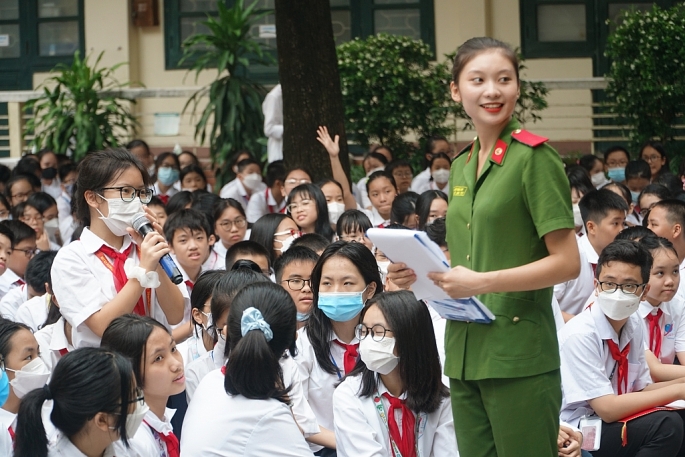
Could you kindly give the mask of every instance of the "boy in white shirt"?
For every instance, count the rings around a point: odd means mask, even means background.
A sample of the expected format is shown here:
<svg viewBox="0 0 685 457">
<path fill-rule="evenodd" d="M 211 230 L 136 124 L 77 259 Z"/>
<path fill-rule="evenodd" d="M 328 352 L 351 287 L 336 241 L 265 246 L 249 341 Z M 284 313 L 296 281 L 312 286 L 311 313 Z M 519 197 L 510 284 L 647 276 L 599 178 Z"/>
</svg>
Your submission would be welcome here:
<svg viewBox="0 0 685 457">
<path fill-rule="evenodd" d="M 681 454 L 683 441 L 683 420 L 677 412 L 657 410 L 647 413 L 651 409 L 685 398 L 685 383 L 683 379 L 653 384 L 645 360 L 642 325 L 636 312 L 641 299 L 649 289 L 649 275 L 652 264 L 652 256 L 646 248 L 634 241 L 618 240 L 608 245 L 599 256 L 595 279 L 595 302 L 586 310 L 567 323 L 558 333 L 560 349 L 563 399 L 560 420 L 583 429 L 583 416 L 601 419 L 601 429 L 594 429 L 601 437 L 599 449 L 592 452 L 594 457 L 651 455 L 660 456 Z M 592 432 L 586 429 L 584 433 L 586 440 Z M 646 413 L 638 418 L 630 418 L 638 413 Z"/>
<path fill-rule="evenodd" d="M 685 269 L 685 202 L 675 199 L 668 199 L 657 202 L 653 205 L 648 215 L 648 228 L 652 230 L 656 235 L 667 239 L 672 243 L 678 255 L 678 259 L 680 263 L 680 272 L 682 276 Z M 681 281 L 678 291 L 678 295 L 685 299 L 685 281 Z"/>
<path fill-rule="evenodd" d="M 268 164 L 265 178 L 266 182 L 266 186 L 265 190 L 252 194 L 247 205 L 246 212 L 246 217 L 249 223 L 254 223 L 261 217 L 266 214 L 275 213 L 280 213 L 285 208 L 286 198 L 283 194 L 283 190 L 286 176 L 286 170 L 282 160 L 278 160 Z"/>
<path fill-rule="evenodd" d="M 34 230 L 26 224 L 17 220 L 8 220 L 0 222 L 12 231 L 14 238 L 11 254 L 7 257 L 5 274 L 0 277 L 0 299 L 6 295 L 10 290 L 21 286 L 25 284 L 23 277 L 29 260 L 36 254 L 36 235 Z"/>
<path fill-rule="evenodd" d="M 624 226 L 625 219 L 628 208 L 626 203 L 620 196 L 606 189 L 592 191 L 583 196 L 579 202 L 580 211 L 587 234 L 577 238 L 581 261 L 581 270 L 579 276 L 572 280 L 554 286 L 554 294 L 564 315 L 566 321 L 583 310 L 586 301 L 592 293 L 594 285 L 594 272 L 599 254 L 608 244 L 612 242 Z"/>
<path fill-rule="evenodd" d="M 266 190 L 266 186 L 262 181 L 260 162 L 252 158 L 246 158 L 237 163 L 238 172 L 236 178 L 227 184 L 220 190 L 220 198 L 232 198 L 239 202 L 245 210 L 252 195 Z"/>
<path fill-rule="evenodd" d="M 12 320 L 26 324 L 35 332 L 46 322 L 51 301 L 52 292 L 51 287 L 52 283 L 50 274 L 52 265 L 58 251 L 46 251 L 37 253 L 35 257 L 30 260 L 27 267 L 25 277 L 26 282 L 27 300 L 14 303 L 5 300 L 12 294 L 8 294 L 0 303 L 0 311 L 4 316 L 12 314 Z"/>
</svg>

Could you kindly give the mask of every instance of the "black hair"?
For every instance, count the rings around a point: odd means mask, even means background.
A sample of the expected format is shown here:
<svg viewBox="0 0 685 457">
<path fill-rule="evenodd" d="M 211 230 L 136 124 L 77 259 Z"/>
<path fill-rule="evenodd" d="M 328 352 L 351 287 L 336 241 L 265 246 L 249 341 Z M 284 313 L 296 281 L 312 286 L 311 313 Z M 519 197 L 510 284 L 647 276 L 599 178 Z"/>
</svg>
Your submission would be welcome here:
<svg viewBox="0 0 685 457">
<path fill-rule="evenodd" d="M 449 145 L 449 140 L 445 136 L 439 135 L 432 135 L 424 139 L 423 169 L 428 168 L 429 166 L 430 160 L 425 157 L 429 155 L 432 156 L 433 154 L 433 149 L 435 148 L 435 144 L 440 141 L 446 141 Z"/>
<path fill-rule="evenodd" d="M 297 262 L 310 262 L 316 264 L 320 256 L 315 251 L 308 247 L 302 246 L 293 246 L 280 256 L 277 260 L 274 267 L 276 280 L 276 284 L 282 281 L 283 272 L 286 267 L 292 263 Z"/>
<path fill-rule="evenodd" d="M 615 210 L 625 212 L 629 211 L 625 200 L 615 193 L 605 188 L 597 190 L 593 190 L 584 195 L 578 203 L 583 221 L 586 227 L 588 220 L 598 224 L 608 215 L 610 211 Z"/>
<path fill-rule="evenodd" d="M 308 248 L 315 252 L 323 251 L 327 246 L 331 244 L 331 240 L 317 233 L 307 233 L 309 234 L 304 234 L 298 238 L 295 239 L 288 250 L 289 250 L 293 247 L 299 246 Z"/>
<path fill-rule="evenodd" d="M 369 159 L 373 158 L 379 161 L 385 166 L 389 163 L 387 157 L 380 153 L 376 152 L 369 152 L 364 158 L 362 163 Z"/>
<path fill-rule="evenodd" d="M 268 164 L 266 169 L 265 182 L 268 188 L 272 187 L 277 181 L 284 183 L 286 175 L 286 171 L 284 163 L 282 160 L 277 160 Z"/>
<path fill-rule="evenodd" d="M 212 296 L 213 291 L 216 285 L 226 272 L 222 270 L 210 270 L 202 273 L 194 284 L 190 298 L 191 309 L 197 309 L 202 312 L 206 303 Z M 192 316 L 192 311 L 191 313 L 191 320 L 197 337 L 198 336 L 197 329 L 197 323 Z M 216 341 L 216 335 L 212 335 L 215 341 Z"/>
<path fill-rule="evenodd" d="M 134 373 L 138 387 L 145 389 L 144 379 L 145 375 L 144 370 L 145 364 L 144 362 L 147 344 L 147 341 L 155 327 L 159 328 L 171 336 L 170 331 L 162 324 L 151 317 L 132 314 L 125 314 L 116 318 L 110 323 L 102 334 L 101 347 L 114 351 L 123 355 L 131 361 Z"/>
<path fill-rule="evenodd" d="M 239 202 L 232 198 L 221 198 L 215 202 L 213 209 L 212 218 L 215 224 L 220 220 L 224 211 L 229 208 L 232 208 L 238 211 L 242 217 L 246 219 L 246 215 L 245 210 Z"/>
<path fill-rule="evenodd" d="M 10 211 L 11 209 L 11 205 L 8 200 L 6 196 L 4 194 L 0 193 L 0 204 L 5 207 L 7 211 Z"/>
<path fill-rule="evenodd" d="M 19 175 L 29 175 L 37 177 L 41 174 L 40 160 L 37 156 L 30 154 L 24 156 L 20 159 L 12 170 L 12 174 L 16 176 Z"/>
<path fill-rule="evenodd" d="M 385 168 L 385 171 L 391 174 L 398 168 L 409 168 L 413 176 L 413 170 L 410 163 L 406 160 L 402 159 L 395 159 L 389 163 Z"/>
<path fill-rule="evenodd" d="M 639 241 L 646 237 L 651 237 L 656 236 L 653 231 L 648 228 L 643 226 L 638 225 L 636 226 L 628 227 L 622 230 L 615 238 L 615 240 L 626 240 Z"/>
<path fill-rule="evenodd" d="M 641 278 L 644 285 L 649 282 L 650 273 L 653 261 L 651 253 L 641 244 L 635 241 L 625 240 L 618 240 L 611 243 L 606 247 L 602 251 L 598 259 L 595 277 L 599 280 L 601 272 L 604 266 L 611 262 L 619 262 L 631 265 L 639 266 L 641 270 Z"/>
<path fill-rule="evenodd" d="M 672 243 L 667 239 L 662 237 L 654 236 L 647 236 L 638 241 L 651 252 L 653 257 L 656 250 L 663 249 L 669 251 L 674 254 L 677 259 L 678 255 L 676 250 Z"/>
<path fill-rule="evenodd" d="M 211 228 L 210 234 L 214 232 L 214 208 L 222 198 L 218 195 L 210 193 L 203 189 L 199 191 L 199 189 L 193 192 L 193 200 L 191 204 L 191 208 L 204 214 L 208 221 Z"/>
<path fill-rule="evenodd" d="M 593 154 L 588 154 L 579 158 L 577 162 L 579 166 L 586 170 L 588 174 L 594 167 L 596 162 L 598 161 L 602 162 L 602 160 L 598 157 Z"/>
<path fill-rule="evenodd" d="M 193 203 L 193 193 L 189 191 L 180 191 L 175 194 L 169 198 L 165 207 L 168 216 L 180 210 L 185 208 Z"/>
<path fill-rule="evenodd" d="M 250 165 L 257 165 L 259 168 L 261 173 L 261 163 L 257 160 L 256 159 L 251 157 L 252 158 L 247 158 L 240 161 L 235 165 L 237 165 L 238 173 L 240 173 L 245 170 L 245 168 L 249 166 Z"/>
<path fill-rule="evenodd" d="M 272 263 L 274 262 L 276 257 L 274 251 L 274 235 L 282 221 L 290 216 L 280 213 L 270 213 L 261 217 L 253 224 L 250 235 L 249 240 L 254 242 L 263 247 L 267 252 L 268 257 Z"/>
<path fill-rule="evenodd" d="M 661 200 L 665 200 L 671 198 L 671 193 L 668 188 L 660 184 L 655 184 L 653 183 L 648 185 L 643 189 L 638 198 L 638 205 L 643 196 L 648 195 L 652 195 L 657 196 Z"/>
<path fill-rule="evenodd" d="M 637 179 L 641 178 L 649 180 L 651 179 L 651 170 L 649 164 L 645 161 L 641 159 L 637 159 L 629 162 L 625 169 L 625 177 L 626 181 L 629 179 Z"/>
<path fill-rule="evenodd" d="M 673 196 L 676 196 L 683 193 L 683 183 L 680 178 L 676 176 L 669 172 L 660 172 L 654 178 L 652 182 L 654 184 L 660 184 L 666 187 L 670 191 Z"/>
<path fill-rule="evenodd" d="M 296 307 L 288 292 L 278 285 L 269 282 L 247 285 L 240 290 L 235 297 L 229 311 L 228 330 L 230 356 L 226 368 L 224 387 L 228 394 L 239 395 L 252 399 L 276 399 L 286 404 L 290 403 L 289 396 L 290 386 L 285 387 L 280 360 L 285 350 L 294 346 L 297 326 L 296 315 Z M 243 335 L 241 322 L 244 311 L 252 307 L 259 311 L 264 321 L 270 328 L 272 338 L 268 339 L 261 329 L 252 329 Z"/>
<path fill-rule="evenodd" d="M 48 457 L 48 441 L 41 415 L 42 407 L 46 400 L 52 400 L 53 404 L 50 419 L 53 425 L 67 437 L 72 438 L 83 430 L 87 422 L 100 412 L 115 415 L 116 419 L 115 431 L 120 436 L 120 440 L 128 447 L 130 438 L 126 432 L 127 407 L 121 407 L 132 403 L 135 384 L 131 362 L 125 357 L 117 353 L 100 348 L 85 347 L 67 353 L 53 369 L 49 383 L 44 388 L 31 391 L 22 400 L 17 417 L 14 457 Z"/>
<path fill-rule="evenodd" d="M 77 165 L 70 161 L 63 164 L 58 167 L 58 175 L 61 181 L 63 182 L 67 177 L 70 173 L 78 171 L 77 170 Z"/>
<path fill-rule="evenodd" d="M 428 168 L 432 168 L 433 163 L 437 160 L 440 159 L 447 160 L 448 164 L 451 166 L 451 159 L 447 154 L 440 152 L 439 153 L 433 154 L 431 160 L 429 161 Z"/>
<path fill-rule="evenodd" d="M 430 209 L 434 200 L 441 199 L 447 203 L 448 199 L 444 192 L 437 190 L 430 190 L 422 193 L 417 200 L 416 205 L 416 212 L 418 216 L 418 229 L 424 231 L 426 227 L 430 213 Z"/>
<path fill-rule="evenodd" d="M 25 200 L 25 202 L 21 202 L 11 207 L 10 213 L 12 218 L 12 220 L 21 220 L 23 217 L 24 212 L 27 206 L 32 206 L 33 205 L 29 205 Z M 37 208 L 33 208 L 37 210 L 38 212 Z"/>
<path fill-rule="evenodd" d="M 226 270 L 230 270 L 233 265 L 239 256 L 245 255 L 256 256 L 264 256 L 266 259 L 270 269 L 272 265 L 272 260 L 266 248 L 257 242 L 250 240 L 244 240 L 236 243 L 227 250 L 225 258 L 225 262 Z"/>
<path fill-rule="evenodd" d="M 42 251 L 37 253 L 34 257 L 30 259 L 27 265 L 24 277 L 26 284 L 39 294 L 43 296 L 46 292 L 45 284 L 47 283 L 52 289 L 51 272 L 51 268 L 57 251 Z"/>
<path fill-rule="evenodd" d="M 230 162 L 230 166 L 231 168 L 237 165 L 237 163 L 241 160 L 238 160 L 241 155 L 248 155 L 249 158 L 255 159 L 253 153 L 245 149 L 241 149 L 237 151 L 236 151 L 231 158 Z"/>
<path fill-rule="evenodd" d="M 132 167 L 136 169 L 141 173 L 144 186 L 150 187 L 150 178 L 146 169 L 138 159 L 126 149 L 120 148 L 114 148 L 88 154 L 80 163 L 78 167 L 78 176 L 74 192 L 75 210 L 75 220 L 85 226 L 90 225 L 90 208 L 85 199 L 85 191 L 92 191 L 100 192 L 106 186 L 117 179 L 126 170 Z"/>
<path fill-rule="evenodd" d="M 407 217 L 411 216 L 416 214 L 416 203 L 419 196 L 416 192 L 409 191 L 398 195 L 393 201 L 391 209 L 390 222 L 393 223 L 404 224 Z"/>
<path fill-rule="evenodd" d="M 10 240 L 10 247 L 14 247 L 15 243 L 15 238 L 14 233 L 8 225 L 3 223 L 5 221 L 1 222 L 0 223 L 0 235 L 2 235 L 6 237 Z"/>
<path fill-rule="evenodd" d="M 144 141 L 140 139 L 135 139 L 131 141 L 124 147 L 129 151 L 134 148 L 141 147 L 142 147 L 146 150 L 149 155 L 150 153 L 150 149 L 147 143 Z"/>
<path fill-rule="evenodd" d="M 370 307 L 377 306 L 383 315 L 395 338 L 395 349 L 399 358 L 398 369 L 408 408 L 417 413 L 425 412 L 429 414 L 437 410 L 445 398 L 449 397 L 449 390 L 441 381 L 441 365 L 437 346 L 434 338 L 425 338 L 426 335 L 434 335 L 433 323 L 428 309 L 424 303 L 417 300 L 411 291 L 396 291 L 378 294 L 367 302 L 360 316 L 360 322 Z M 358 395 L 369 398 L 377 392 L 380 376 L 367 368 L 363 361 L 359 359 L 355 368 L 348 376 L 361 375 L 361 383 Z"/>
<path fill-rule="evenodd" d="M 629 205 L 636 202 L 632 202 L 632 196 L 630 191 L 627 186 L 623 183 L 615 182 L 610 182 L 602 188 L 608 190 L 612 188 L 618 189 L 622 195 L 624 199 Z"/>
<path fill-rule="evenodd" d="M 185 154 L 191 156 L 193 161 L 193 164 L 199 167 L 200 166 L 200 162 L 198 158 L 193 152 L 185 150 L 183 150 L 179 155 L 178 153 L 179 161 L 180 163 L 180 157 Z"/>
<path fill-rule="evenodd" d="M 657 151 L 663 160 L 665 157 L 665 162 L 659 171 L 658 175 L 669 171 L 669 159 L 664 145 L 660 142 L 652 140 L 645 142 L 640 149 L 639 157 L 642 158 L 642 154 L 645 148 L 650 147 Z"/>
<path fill-rule="evenodd" d="M 11 176 L 11 170 L 8 166 L 1 164 L 0 165 L 0 182 L 3 183 L 7 183 L 9 180 Z"/>
<path fill-rule="evenodd" d="M 652 208 L 652 210 L 655 208 L 662 208 L 666 213 L 666 217 L 667 221 L 671 224 L 680 224 L 683 230 L 685 227 L 685 202 L 680 200 L 671 198 L 657 202 Z"/>
<path fill-rule="evenodd" d="M 379 144 L 372 148 L 372 152 L 377 153 L 378 153 L 378 151 L 383 149 L 389 151 L 391 158 L 390 160 L 391 162 L 394 155 L 394 152 L 391 147 L 385 144 Z"/>
<path fill-rule="evenodd" d="M 153 195 L 150 200 L 151 201 L 147 203 L 147 206 L 158 206 L 163 208 L 166 214 L 167 210 L 166 206 L 162 200 L 158 197 Z"/>
<path fill-rule="evenodd" d="M 185 176 L 191 173 L 196 173 L 204 179 L 204 184 L 206 184 L 202 188 L 206 190 L 206 186 L 208 182 L 207 178 L 204 171 L 200 166 L 195 164 L 192 164 L 185 167 L 180 171 L 179 180 L 182 182 Z"/>
<path fill-rule="evenodd" d="M 22 323 L 13 321 L 0 317 L 0 364 L 2 369 L 6 368 L 5 364 L 8 354 L 12 351 L 11 339 L 18 331 L 23 330 L 32 331 L 28 326 Z"/>
<path fill-rule="evenodd" d="M 566 171 L 566 175 L 568 179 L 569 183 L 571 189 L 576 189 L 578 193 L 584 195 L 596 189 L 592 183 L 588 175 L 588 173 L 583 167 L 579 166 L 570 166 Z"/>
<path fill-rule="evenodd" d="M 7 182 L 5 186 L 5 195 L 8 201 L 12 201 L 12 194 L 11 192 L 13 185 L 21 181 L 25 181 L 28 182 L 34 192 L 36 189 L 40 189 L 41 185 L 40 181 L 35 175 L 19 174 L 14 174 Z"/>
<path fill-rule="evenodd" d="M 343 195 L 344 197 L 345 191 L 342 185 L 337 181 L 334 179 L 323 179 L 316 183 L 317 187 L 318 186 L 321 190 L 325 184 L 331 183 L 338 187 Z"/>
<path fill-rule="evenodd" d="M 48 311 L 46 319 L 42 324 L 40 324 L 38 328 L 39 330 L 47 326 L 55 324 L 58 320 L 62 317 L 60 309 L 55 303 L 55 296 L 53 295 L 50 299 L 48 306 Z"/>
<path fill-rule="evenodd" d="M 446 220 L 443 216 L 434 220 L 433 223 L 427 225 L 425 229 L 427 236 L 440 247 L 447 247 L 446 238 Z"/>
<path fill-rule="evenodd" d="M 339 237 L 346 233 L 352 233 L 358 231 L 358 230 L 364 233 L 370 228 L 372 228 L 372 223 L 366 214 L 359 210 L 355 209 L 347 210 L 341 214 L 336 225 L 336 232 Z"/>
<path fill-rule="evenodd" d="M 314 201 L 317 212 L 317 216 L 315 224 L 315 232 L 329 239 L 332 239 L 334 234 L 333 230 L 330 225 L 327 203 L 324 195 L 321 189 L 317 185 L 310 183 L 305 184 L 300 184 L 291 191 L 288 197 L 288 201 L 291 202 L 295 196 L 299 196 L 303 199 L 309 199 Z M 290 210 L 288 208 L 288 214 L 290 214 Z"/>
<path fill-rule="evenodd" d="M 310 170 L 303 166 L 294 166 L 286 169 L 285 179 L 286 178 L 293 172 L 296 171 L 302 171 L 308 175 L 311 182 L 312 173 L 311 175 Z"/>
<path fill-rule="evenodd" d="M 172 214 L 167 220 L 164 226 L 164 235 L 170 246 L 173 246 L 173 239 L 176 231 L 185 229 L 190 230 L 191 233 L 196 231 L 198 232 L 202 231 L 208 239 L 213 233 L 213 229 L 209 222 L 203 213 L 193 209 L 183 209 Z"/>
<path fill-rule="evenodd" d="M 393 188 L 397 191 L 397 186 L 393 176 L 385 170 L 376 171 L 369 176 L 367 182 L 366 180 L 366 185 L 367 193 L 369 192 L 370 184 L 374 181 L 381 178 L 385 178 L 389 180 Z"/>
<path fill-rule="evenodd" d="M 175 163 L 175 168 L 180 171 L 180 163 L 176 154 L 172 152 L 166 151 L 168 152 L 163 152 L 158 155 L 155 159 L 155 169 L 158 174 L 158 170 L 161 166 L 164 160 L 169 157 L 172 157 L 172 159 Z"/>
<path fill-rule="evenodd" d="M 333 331 L 331 321 L 318 307 L 318 296 L 323 267 L 328 260 L 334 257 L 341 257 L 350 261 L 358 270 L 365 284 L 375 283 L 376 287 L 374 292 L 374 296 L 382 291 L 383 287 L 378 266 L 373 254 L 367 247 L 359 243 L 350 243 L 343 241 L 336 241 L 327 247 L 320 257 L 312 272 L 311 281 L 311 287 L 313 294 L 313 306 L 310 313 L 310 318 L 307 324 L 307 335 L 314 349 L 316 359 L 323 371 L 332 374 L 336 374 L 337 370 L 330 357 L 330 336 Z"/>
<path fill-rule="evenodd" d="M 41 215 L 47 210 L 52 207 L 57 205 L 56 200 L 49 194 L 45 192 L 36 192 L 29 196 L 26 202 L 29 205 L 35 208 Z"/>
<path fill-rule="evenodd" d="M 606 165 L 609 155 L 615 152 L 623 152 L 626 156 L 628 161 L 632 160 L 631 159 L 630 154 L 626 148 L 622 146 L 616 145 L 605 150 L 603 154 L 604 162 Z"/>
<path fill-rule="evenodd" d="M 0 222 L 0 224 L 3 224 L 11 230 L 13 234 L 14 240 L 13 247 L 25 240 L 36 240 L 36 232 L 29 226 L 25 223 L 19 220 L 14 219 L 12 220 L 7 220 Z"/>
</svg>

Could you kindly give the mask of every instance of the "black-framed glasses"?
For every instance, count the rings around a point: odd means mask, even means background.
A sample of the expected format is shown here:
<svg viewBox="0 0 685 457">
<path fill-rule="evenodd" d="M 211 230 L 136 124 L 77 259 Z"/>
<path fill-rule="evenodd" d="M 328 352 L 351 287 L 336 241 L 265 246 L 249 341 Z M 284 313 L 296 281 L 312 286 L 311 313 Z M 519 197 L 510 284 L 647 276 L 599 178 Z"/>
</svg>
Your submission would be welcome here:
<svg viewBox="0 0 685 457">
<path fill-rule="evenodd" d="M 619 289 L 623 292 L 629 294 L 633 294 L 637 295 L 637 292 L 640 288 L 645 286 L 647 284 L 619 284 L 611 282 L 605 282 L 599 281 L 600 289 L 605 292 L 612 293 Z"/>
<path fill-rule="evenodd" d="M 137 403 L 139 407 L 145 404 L 143 391 L 140 387 L 136 387 L 135 393 L 135 397 L 127 402 L 126 401 L 126 405 Z"/>
<path fill-rule="evenodd" d="M 385 338 L 387 332 L 391 332 L 393 330 L 387 329 L 380 324 L 376 324 L 370 328 L 363 324 L 358 324 L 355 328 L 355 334 L 356 338 L 360 341 L 364 339 L 370 334 L 373 341 L 380 342 Z"/>
<path fill-rule="evenodd" d="M 23 252 L 26 257 L 30 259 L 34 257 L 37 252 L 38 254 L 39 250 L 40 249 L 35 248 L 23 249 L 15 248 L 11 249 L 14 251 L 18 251 Z"/>
<path fill-rule="evenodd" d="M 288 288 L 294 291 L 298 291 L 303 289 L 306 283 L 310 288 L 312 287 L 312 283 L 311 278 L 309 279 L 303 279 L 297 278 L 295 279 L 289 279 L 281 281 L 283 282 L 287 282 L 288 284 Z"/>
<path fill-rule="evenodd" d="M 152 197 L 154 194 L 154 190 L 150 188 L 137 189 L 131 186 L 125 186 L 121 187 L 105 187 L 100 190 L 119 190 L 121 199 L 125 202 L 130 202 L 134 200 L 137 195 L 141 202 L 141 203 L 146 204 L 150 202 Z"/>
<path fill-rule="evenodd" d="M 234 224 L 236 228 L 243 228 L 247 226 L 247 220 L 244 218 L 237 218 L 233 221 L 229 220 L 225 220 L 218 223 L 219 226 L 224 230 L 231 230 Z"/>
</svg>

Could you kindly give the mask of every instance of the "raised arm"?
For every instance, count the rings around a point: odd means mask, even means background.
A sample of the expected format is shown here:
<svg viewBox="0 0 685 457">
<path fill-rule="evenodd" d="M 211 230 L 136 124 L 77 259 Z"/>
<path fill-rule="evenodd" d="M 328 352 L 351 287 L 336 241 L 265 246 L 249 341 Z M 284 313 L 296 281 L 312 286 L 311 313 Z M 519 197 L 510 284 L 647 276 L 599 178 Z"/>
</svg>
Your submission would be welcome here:
<svg viewBox="0 0 685 457">
<path fill-rule="evenodd" d="M 339 154 L 340 150 L 339 145 L 339 136 L 337 135 L 332 139 L 326 126 L 317 128 L 317 139 L 324 147 L 328 153 L 330 161 L 333 177 L 343 188 L 343 197 L 345 204 L 345 210 L 357 209 L 357 203 L 351 191 L 351 186 L 340 161 Z"/>
</svg>

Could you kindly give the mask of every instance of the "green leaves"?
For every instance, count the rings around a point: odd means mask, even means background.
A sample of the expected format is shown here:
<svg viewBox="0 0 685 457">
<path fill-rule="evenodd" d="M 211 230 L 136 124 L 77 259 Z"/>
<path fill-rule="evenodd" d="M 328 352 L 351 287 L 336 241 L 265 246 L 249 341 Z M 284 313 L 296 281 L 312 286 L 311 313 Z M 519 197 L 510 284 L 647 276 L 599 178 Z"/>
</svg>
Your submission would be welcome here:
<svg viewBox="0 0 685 457">
<path fill-rule="evenodd" d="M 25 136 L 35 132 L 35 136 L 31 143 L 39 149 L 50 148 L 59 153 L 64 153 L 70 148 L 76 161 L 80 159 L 90 152 L 118 146 L 126 141 L 135 131 L 138 122 L 126 106 L 120 103 L 115 97 L 99 95 L 98 91 L 118 89 L 127 85 L 118 83 L 114 77 L 114 71 L 124 63 L 108 68 L 97 68 L 103 54 L 99 54 L 91 68 L 88 63 L 88 57 L 81 59 L 78 50 L 70 67 L 60 63 L 50 72 L 56 74 L 42 84 L 43 92 L 42 97 L 28 102 L 25 107 L 25 112 L 32 112 L 34 116 L 27 121 Z M 126 99 L 126 102 L 135 103 L 135 101 Z"/>
</svg>

